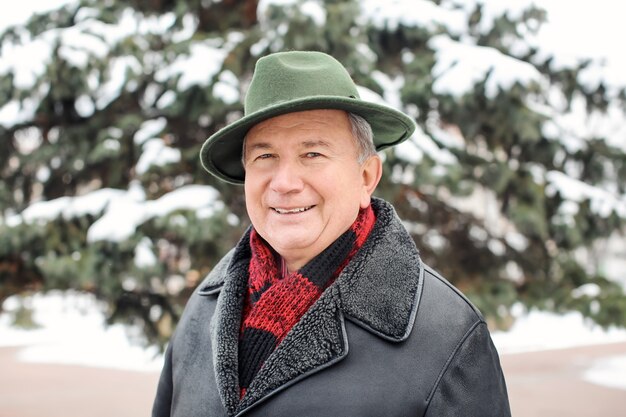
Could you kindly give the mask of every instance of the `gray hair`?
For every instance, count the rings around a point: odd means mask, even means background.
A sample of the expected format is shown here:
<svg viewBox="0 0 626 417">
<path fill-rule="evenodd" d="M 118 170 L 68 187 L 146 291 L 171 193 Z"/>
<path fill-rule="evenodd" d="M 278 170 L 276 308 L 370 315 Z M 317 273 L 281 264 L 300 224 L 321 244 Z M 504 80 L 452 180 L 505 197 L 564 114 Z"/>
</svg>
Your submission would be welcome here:
<svg viewBox="0 0 626 417">
<path fill-rule="evenodd" d="M 355 139 L 357 147 L 357 161 L 361 164 L 365 162 L 370 156 L 376 155 L 376 149 L 373 140 L 373 132 L 369 123 L 362 117 L 353 113 L 348 112 L 348 118 L 349 118 L 352 130 L 352 134 Z"/>
<path fill-rule="evenodd" d="M 363 164 L 370 156 L 376 155 L 376 149 L 373 140 L 373 132 L 369 123 L 362 117 L 356 114 L 349 112 L 347 113 L 351 126 L 352 135 L 355 140 L 355 143 L 357 147 L 357 160 L 359 164 Z M 242 149 L 242 157 L 241 161 L 243 166 L 245 167 L 245 146 L 247 135 L 247 133 L 243 140 Z"/>
</svg>

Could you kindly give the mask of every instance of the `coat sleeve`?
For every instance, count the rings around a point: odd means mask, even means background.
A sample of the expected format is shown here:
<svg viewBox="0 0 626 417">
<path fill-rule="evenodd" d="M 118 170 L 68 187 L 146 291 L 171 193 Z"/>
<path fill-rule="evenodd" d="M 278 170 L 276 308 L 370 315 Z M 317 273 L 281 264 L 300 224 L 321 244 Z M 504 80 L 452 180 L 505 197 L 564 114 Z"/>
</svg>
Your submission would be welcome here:
<svg viewBox="0 0 626 417">
<path fill-rule="evenodd" d="M 463 416 L 500 417 L 507 417 L 511 415 L 506 386 L 498 355 L 492 341 L 485 323 L 480 321 L 469 333 L 461 343 L 449 361 L 432 394 L 425 417 L 459 417 Z"/>
<path fill-rule="evenodd" d="M 157 390 L 153 405 L 152 413 L 152 417 L 169 417 L 171 413 L 171 409 L 173 390 L 172 365 L 172 343 L 170 342 L 166 350 L 163 367 L 158 384 Z"/>
</svg>

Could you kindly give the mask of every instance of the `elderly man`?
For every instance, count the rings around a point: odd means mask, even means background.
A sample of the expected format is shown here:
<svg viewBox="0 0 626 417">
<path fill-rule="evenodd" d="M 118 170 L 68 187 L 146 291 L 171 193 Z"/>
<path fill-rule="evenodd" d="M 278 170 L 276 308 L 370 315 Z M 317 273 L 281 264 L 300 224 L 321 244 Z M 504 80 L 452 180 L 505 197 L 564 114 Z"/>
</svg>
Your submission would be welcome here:
<svg viewBox="0 0 626 417">
<path fill-rule="evenodd" d="M 505 384 L 498 357 L 483 317 L 459 291 L 421 261 L 417 248 L 389 203 L 372 197 L 382 173 L 381 161 L 375 152 L 407 139 L 415 129 L 414 121 L 399 111 L 360 99 L 355 86 L 343 65 L 324 53 L 295 51 L 269 55 L 259 60 L 245 101 L 245 116 L 211 136 L 202 147 L 201 160 L 207 170 L 225 181 L 244 184 L 246 204 L 252 225 L 239 242 L 215 267 L 190 300 L 167 351 L 152 416 L 433 416 L 510 416 Z"/>
</svg>

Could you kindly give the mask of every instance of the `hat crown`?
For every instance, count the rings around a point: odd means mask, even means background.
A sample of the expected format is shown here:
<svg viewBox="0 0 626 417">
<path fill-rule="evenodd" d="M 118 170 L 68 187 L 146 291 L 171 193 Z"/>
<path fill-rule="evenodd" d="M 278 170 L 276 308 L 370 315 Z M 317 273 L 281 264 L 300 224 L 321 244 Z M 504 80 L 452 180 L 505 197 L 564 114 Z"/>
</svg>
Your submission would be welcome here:
<svg viewBox="0 0 626 417">
<path fill-rule="evenodd" d="M 245 99 L 244 110 L 246 115 L 286 102 L 317 96 L 339 96 L 355 98 L 359 98 L 356 86 L 348 73 L 341 63 L 329 55 L 320 52 L 302 51 L 276 53 L 259 59 L 256 65 L 255 71 Z"/>
</svg>

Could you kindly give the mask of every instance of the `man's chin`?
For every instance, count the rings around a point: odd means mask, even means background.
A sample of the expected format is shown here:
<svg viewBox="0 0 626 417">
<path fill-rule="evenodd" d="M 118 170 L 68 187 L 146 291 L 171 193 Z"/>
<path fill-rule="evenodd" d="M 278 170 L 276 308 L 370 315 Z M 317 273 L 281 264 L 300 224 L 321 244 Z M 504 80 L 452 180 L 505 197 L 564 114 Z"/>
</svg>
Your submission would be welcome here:
<svg viewBox="0 0 626 417">
<path fill-rule="evenodd" d="M 310 231 L 307 235 L 303 236 L 299 234 L 292 234 L 290 235 L 285 232 L 286 235 L 267 238 L 265 239 L 275 251 L 285 259 L 296 258 L 306 258 L 311 259 L 317 255 L 316 251 L 316 247 L 319 243 L 319 238 L 311 236 Z"/>
<path fill-rule="evenodd" d="M 276 239 L 271 238 L 266 240 L 276 251 L 280 253 L 284 252 L 295 251 L 300 252 L 305 251 L 312 246 L 315 240 L 310 238 L 295 236 L 290 236 L 288 237 L 283 237 Z"/>
</svg>

